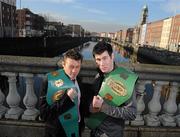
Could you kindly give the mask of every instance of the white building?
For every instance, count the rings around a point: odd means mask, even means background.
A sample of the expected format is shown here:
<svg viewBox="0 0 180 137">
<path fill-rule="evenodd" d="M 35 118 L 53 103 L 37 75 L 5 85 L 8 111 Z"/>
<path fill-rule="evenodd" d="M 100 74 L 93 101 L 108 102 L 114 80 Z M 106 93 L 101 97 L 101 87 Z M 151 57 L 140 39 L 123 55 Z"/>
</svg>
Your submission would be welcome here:
<svg viewBox="0 0 180 137">
<path fill-rule="evenodd" d="M 146 44 L 145 39 L 146 32 L 147 24 L 145 24 L 141 26 L 141 30 L 140 41 L 141 46 L 142 45 Z"/>
<path fill-rule="evenodd" d="M 172 18 L 167 18 L 169 19 L 165 19 L 163 22 L 162 32 L 161 37 L 160 46 L 159 47 L 161 48 L 168 49 L 169 45 L 168 47 L 169 37 L 171 32 Z"/>
</svg>

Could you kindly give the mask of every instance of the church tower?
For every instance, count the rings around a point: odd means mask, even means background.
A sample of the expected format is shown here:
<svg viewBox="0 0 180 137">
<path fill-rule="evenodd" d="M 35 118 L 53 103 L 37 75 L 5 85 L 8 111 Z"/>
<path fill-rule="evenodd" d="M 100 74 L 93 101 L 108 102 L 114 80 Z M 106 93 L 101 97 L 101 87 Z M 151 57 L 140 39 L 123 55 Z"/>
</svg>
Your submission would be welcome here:
<svg viewBox="0 0 180 137">
<path fill-rule="evenodd" d="M 141 10 L 141 15 L 138 25 L 134 28 L 133 37 L 133 43 L 137 45 L 138 44 L 139 44 L 141 40 L 141 36 L 140 36 L 142 32 L 141 31 L 141 27 L 145 24 L 147 23 L 148 12 L 148 8 L 147 5 L 144 5 L 142 11 Z"/>
<path fill-rule="evenodd" d="M 148 8 L 147 5 L 144 5 L 143 9 L 142 10 L 141 15 L 140 24 L 138 25 L 142 25 L 147 23 L 148 12 Z"/>
</svg>

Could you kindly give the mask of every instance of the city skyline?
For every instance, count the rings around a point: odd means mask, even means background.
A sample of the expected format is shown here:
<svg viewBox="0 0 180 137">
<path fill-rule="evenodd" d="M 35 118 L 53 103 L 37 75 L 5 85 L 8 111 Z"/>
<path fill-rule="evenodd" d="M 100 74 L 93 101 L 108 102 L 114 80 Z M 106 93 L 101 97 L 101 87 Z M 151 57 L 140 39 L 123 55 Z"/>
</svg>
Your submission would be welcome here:
<svg viewBox="0 0 180 137">
<path fill-rule="evenodd" d="M 85 0 L 87 1 L 81 0 L 17 0 L 17 9 L 22 8 L 28 8 L 34 13 L 43 15 L 47 16 L 50 21 L 59 21 L 64 23 L 65 25 L 70 24 L 80 24 L 86 30 L 93 32 L 115 32 L 121 29 L 129 27 L 133 27 L 138 24 L 141 16 L 141 12 L 144 5 L 147 5 L 149 10 L 148 17 L 148 22 L 159 20 L 166 18 L 171 17 L 180 13 L 180 0 Z"/>
</svg>

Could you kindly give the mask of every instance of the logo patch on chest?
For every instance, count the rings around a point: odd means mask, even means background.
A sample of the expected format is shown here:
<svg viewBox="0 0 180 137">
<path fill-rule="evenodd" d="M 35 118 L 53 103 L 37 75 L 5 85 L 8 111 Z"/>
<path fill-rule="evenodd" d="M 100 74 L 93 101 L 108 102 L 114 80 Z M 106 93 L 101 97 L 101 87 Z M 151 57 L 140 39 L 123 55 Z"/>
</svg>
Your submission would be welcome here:
<svg viewBox="0 0 180 137">
<path fill-rule="evenodd" d="M 119 82 L 121 81 L 117 82 L 112 79 L 109 79 L 107 83 L 107 84 L 114 92 L 116 94 L 120 96 L 126 96 L 127 94 L 127 92 L 125 88 L 121 82 Z"/>
<path fill-rule="evenodd" d="M 61 79 L 57 80 L 54 82 L 54 83 L 56 87 L 59 87 L 63 85 L 64 83 L 65 82 Z"/>
</svg>

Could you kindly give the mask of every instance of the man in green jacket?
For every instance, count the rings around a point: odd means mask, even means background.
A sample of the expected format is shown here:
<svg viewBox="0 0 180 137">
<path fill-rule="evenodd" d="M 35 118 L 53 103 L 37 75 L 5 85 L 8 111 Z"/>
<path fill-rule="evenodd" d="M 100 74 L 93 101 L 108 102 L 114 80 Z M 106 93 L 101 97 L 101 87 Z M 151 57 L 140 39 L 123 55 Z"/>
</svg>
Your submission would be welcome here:
<svg viewBox="0 0 180 137">
<path fill-rule="evenodd" d="M 123 132 L 125 124 L 125 120 L 134 120 L 136 116 L 136 94 L 134 91 L 134 87 L 137 80 L 137 75 L 129 70 L 125 69 L 126 68 L 117 67 L 114 62 L 114 56 L 112 48 L 110 44 L 103 42 L 99 42 L 94 46 L 93 51 L 93 55 L 99 72 L 96 76 L 93 86 L 93 90 L 94 94 L 90 105 L 90 109 L 91 115 L 87 124 L 91 129 L 91 137 L 123 137 Z"/>
</svg>

